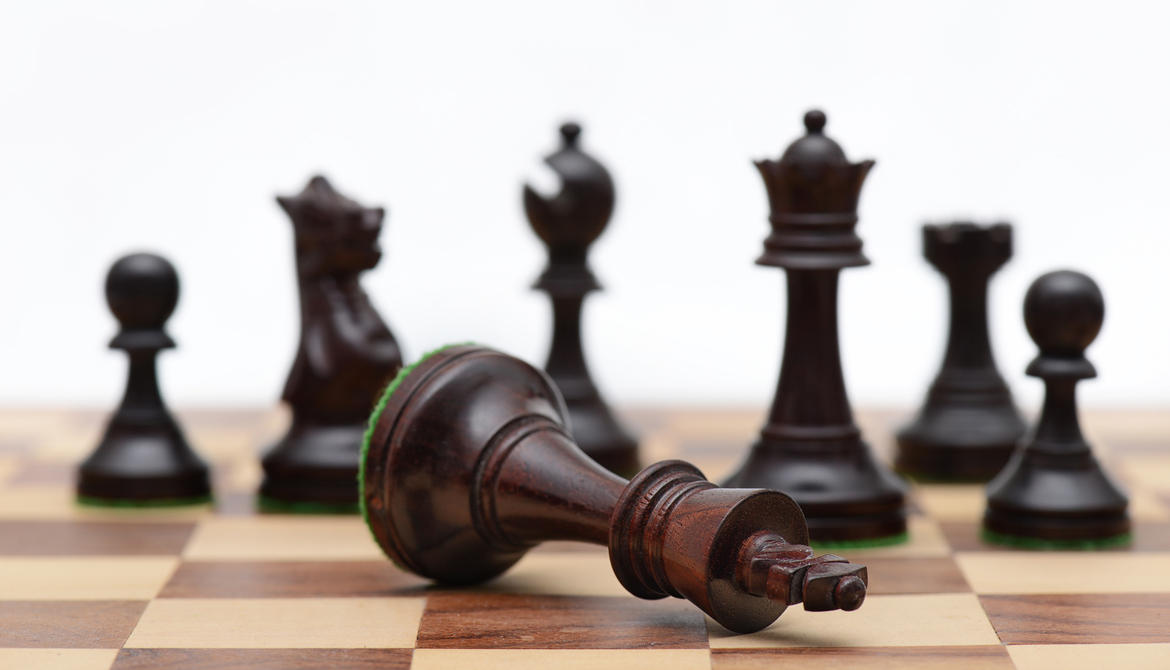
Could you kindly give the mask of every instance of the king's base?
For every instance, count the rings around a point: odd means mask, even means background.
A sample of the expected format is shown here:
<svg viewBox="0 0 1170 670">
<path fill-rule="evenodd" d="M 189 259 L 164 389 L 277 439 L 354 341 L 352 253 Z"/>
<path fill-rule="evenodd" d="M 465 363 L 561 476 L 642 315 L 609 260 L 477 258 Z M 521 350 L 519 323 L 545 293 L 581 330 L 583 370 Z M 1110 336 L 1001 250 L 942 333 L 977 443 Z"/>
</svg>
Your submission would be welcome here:
<svg viewBox="0 0 1170 670">
<path fill-rule="evenodd" d="M 874 460 L 866 444 L 858 439 L 809 443 L 788 440 L 774 441 L 765 439 L 756 442 L 744 466 L 721 485 L 736 488 L 765 488 L 784 492 L 796 501 L 806 517 L 811 543 L 824 547 L 877 546 L 900 543 L 907 539 L 904 484 L 898 477 Z"/>
<path fill-rule="evenodd" d="M 259 492 L 259 509 L 266 512 L 315 514 L 326 513 L 359 513 L 357 476 L 361 440 L 365 429 L 365 425 L 323 425 L 295 421 L 289 432 L 262 460 L 265 476 Z"/>
</svg>

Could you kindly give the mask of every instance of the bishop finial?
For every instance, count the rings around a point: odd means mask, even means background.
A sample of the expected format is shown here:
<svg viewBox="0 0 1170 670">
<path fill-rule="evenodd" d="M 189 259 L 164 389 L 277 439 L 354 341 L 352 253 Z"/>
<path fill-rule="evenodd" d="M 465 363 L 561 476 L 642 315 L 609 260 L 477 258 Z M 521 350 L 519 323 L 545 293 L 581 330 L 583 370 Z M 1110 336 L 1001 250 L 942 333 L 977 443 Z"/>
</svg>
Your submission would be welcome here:
<svg viewBox="0 0 1170 670">
<path fill-rule="evenodd" d="M 573 122 L 569 122 L 562 125 L 560 130 L 563 140 L 564 148 L 577 148 L 577 143 L 581 128 L 579 124 Z"/>
<path fill-rule="evenodd" d="M 804 125 L 809 133 L 822 134 L 827 121 L 827 118 L 823 111 L 815 109 L 806 113 L 804 117 Z"/>
</svg>

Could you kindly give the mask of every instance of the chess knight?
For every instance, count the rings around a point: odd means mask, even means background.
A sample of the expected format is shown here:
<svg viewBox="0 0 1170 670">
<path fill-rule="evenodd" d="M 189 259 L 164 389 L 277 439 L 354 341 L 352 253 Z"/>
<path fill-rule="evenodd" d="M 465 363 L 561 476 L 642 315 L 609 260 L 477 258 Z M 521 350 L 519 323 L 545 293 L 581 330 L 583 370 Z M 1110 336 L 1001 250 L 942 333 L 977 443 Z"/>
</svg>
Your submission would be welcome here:
<svg viewBox="0 0 1170 670">
<path fill-rule="evenodd" d="M 260 491 L 262 508 L 291 511 L 357 511 L 356 480 L 361 440 L 375 396 L 402 365 L 398 344 L 359 284 L 359 274 L 375 267 L 382 256 L 378 241 L 384 215 L 383 208 L 366 208 L 335 191 L 326 179 L 317 175 L 298 196 L 276 198 L 293 222 L 301 313 L 300 344 L 281 399 L 290 405 L 294 419 L 288 432 L 263 459 L 265 478 Z"/>
</svg>

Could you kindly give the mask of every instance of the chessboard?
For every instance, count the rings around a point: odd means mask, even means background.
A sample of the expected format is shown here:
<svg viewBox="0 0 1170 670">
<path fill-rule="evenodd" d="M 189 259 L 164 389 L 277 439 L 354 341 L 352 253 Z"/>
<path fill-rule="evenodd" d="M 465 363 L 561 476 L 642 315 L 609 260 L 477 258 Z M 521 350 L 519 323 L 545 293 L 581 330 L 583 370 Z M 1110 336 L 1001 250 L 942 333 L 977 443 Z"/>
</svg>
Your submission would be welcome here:
<svg viewBox="0 0 1170 670">
<path fill-rule="evenodd" d="M 1086 412 L 1082 422 L 1098 455 L 1129 492 L 1136 536 L 1129 548 L 1096 552 L 1043 552 L 1001 549 L 981 544 L 978 532 L 984 497 L 980 485 L 918 484 L 911 493 L 910 542 L 896 547 L 835 552 L 869 567 L 870 589 L 866 603 L 856 612 L 808 613 L 794 606 L 769 628 L 751 635 L 732 635 L 682 599 L 643 601 L 628 595 L 613 577 L 604 547 L 554 542 L 534 550 L 501 579 L 474 589 L 438 588 L 399 570 L 383 556 L 359 517 L 258 515 L 253 497 L 261 476 L 256 454 L 280 435 L 287 418 L 277 411 L 181 412 L 189 441 L 214 466 L 216 504 L 194 509 L 98 510 L 73 504 L 75 466 L 97 443 L 105 417 L 98 412 L 0 411 L 0 668 L 136 669 L 141 668 L 503 668 L 720 669 L 765 667 L 994 669 L 1170 668 L 1170 412 Z M 625 412 L 628 423 L 641 437 L 646 461 L 680 457 L 695 463 L 714 481 L 732 470 L 762 423 L 763 411 L 676 410 Z M 878 453 L 889 461 L 893 430 L 908 418 L 905 412 L 861 411 L 857 421 Z"/>
</svg>

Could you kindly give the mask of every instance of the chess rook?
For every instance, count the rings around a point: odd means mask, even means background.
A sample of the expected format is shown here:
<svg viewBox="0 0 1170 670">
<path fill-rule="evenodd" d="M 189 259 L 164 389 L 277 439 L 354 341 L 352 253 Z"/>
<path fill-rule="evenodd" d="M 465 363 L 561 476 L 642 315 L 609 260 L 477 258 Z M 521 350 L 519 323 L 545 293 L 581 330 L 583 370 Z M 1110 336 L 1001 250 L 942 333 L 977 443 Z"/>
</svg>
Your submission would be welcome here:
<svg viewBox="0 0 1170 670">
<path fill-rule="evenodd" d="M 770 199 L 772 232 L 764 242 L 765 251 L 756 263 L 785 269 L 787 276 L 787 327 L 779 385 L 768 420 L 743 466 L 725 482 L 725 486 L 776 489 L 791 495 L 805 513 L 812 541 L 886 543 L 905 539 L 904 484 L 873 456 L 855 424 L 845 388 L 839 352 L 837 317 L 838 276 L 842 268 L 868 265 L 855 231 L 859 193 L 873 161 L 850 164 L 839 144 L 824 135 L 825 115 L 814 109 L 803 118 L 808 134 L 791 145 L 779 161 L 766 160 L 757 163 Z"/>
<path fill-rule="evenodd" d="M 1114 484 L 1094 457 L 1080 430 L 1075 392 L 1079 380 L 1096 377 L 1095 367 L 1084 357 L 1084 351 L 1096 337 L 1104 320 L 1104 301 L 1096 282 L 1081 273 L 1061 270 L 1040 276 L 1028 290 L 1024 304 L 1025 325 L 1041 353 L 1027 367 L 1026 374 L 1043 379 L 1047 390 L 1041 416 L 1033 432 L 1027 436 L 1004 469 L 987 486 L 988 504 L 983 520 L 984 538 L 994 543 L 1049 548 L 1091 548 L 1121 544 L 1129 541 L 1130 525 L 1127 496 Z"/>
<path fill-rule="evenodd" d="M 107 424 L 103 437 L 96 449 L 79 467 L 77 490 L 78 501 L 86 504 L 120 506 L 187 504 L 206 502 L 211 494 L 207 465 L 188 445 L 179 426 L 165 406 L 158 386 L 156 360 L 160 350 L 175 347 L 175 343 L 163 327 L 179 301 L 179 279 L 173 266 L 164 258 L 152 254 L 138 253 L 121 258 L 110 268 L 105 285 L 108 304 L 122 327 L 110 343 L 111 348 L 125 350 L 129 359 L 129 374 L 122 402 Z"/>
<path fill-rule="evenodd" d="M 587 369 L 581 339 L 581 314 L 585 295 L 601 288 L 587 264 L 588 247 L 603 233 L 613 211 L 615 196 L 613 181 L 604 166 L 578 148 L 579 126 L 570 122 L 561 127 L 562 148 L 544 160 L 562 179 L 562 189 L 556 197 L 546 199 L 526 185 L 523 192 L 525 210 L 531 226 L 548 248 L 548 265 L 533 287 L 548 293 L 552 302 L 554 321 L 552 344 L 545 369 L 559 388 L 568 408 L 571 431 L 575 441 L 584 452 L 611 471 L 628 476 L 639 470 L 637 442 L 621 427 L 600 395 Z"/>
<path fill-rule="evenodd" d="M 1007 223 L 983 227 L 965 222 L 942 226 L 927 225 L 923 227 L 924 257 L 947 278 L 950 294 L 950 329 L 943 365 L 929 390 L 925 403 L 913 422 L 897 432 L 898 451 L 894 466 L 902 472 L 939 479 L 985 481 L 995 476 L 1008 461 L 1026 427 L 993 360 L 989 334 L 987 300 L 989 279 L 1012 255 L 1012 229 Z"/>
<path fill-rule="evenodd" d="M 813 557 L 802 513 L 790 497 L 777 491 L 718 488 L 685 461 L 664 461 L 646 468 L 629 483 L 586 457 L 566 432 L 564 403 L 549 377 L 518 359 L 482 347 L 456 346 L 438 350 L 403 372 L 389 388 L 372 417 L 361 478 L 366 519 L 379 545 L 396 564 L 420 575 L 448 584 L 475 584 L 502 574 L 534 546 L 546 540 L 576 540 L 609 546 L 611 564 L 621 584 L 634 595 L 648 600 L 672 596 L 688 599 L 729 630 L 752 633 L 770 624 L 790 605 L 803 602 L 806 610 L 857 609 L 866 597 L 867 569 L 831 555 Z"/>
<path fill-rule="evenodd" d="M 402 365 L 397 343 L 360 286 L 359 275 L 376 266 L 382 256 L 378 241 L 384 215 L 383 208 L 367 208 L 336 192 L 323 177 L 314 177 L 298 196 L 276 198 L 294 226 L 301 315 L 301 334 L 298 350 L 282 396 L 292 410 L 292 424 L 285 436 L 263 457 L 264 478 L 260 491 L 261 508 L 271 511 L 358 512 L 357 475 L 361 441 L 367 418 L 378 393 Z"/>
</svg>

